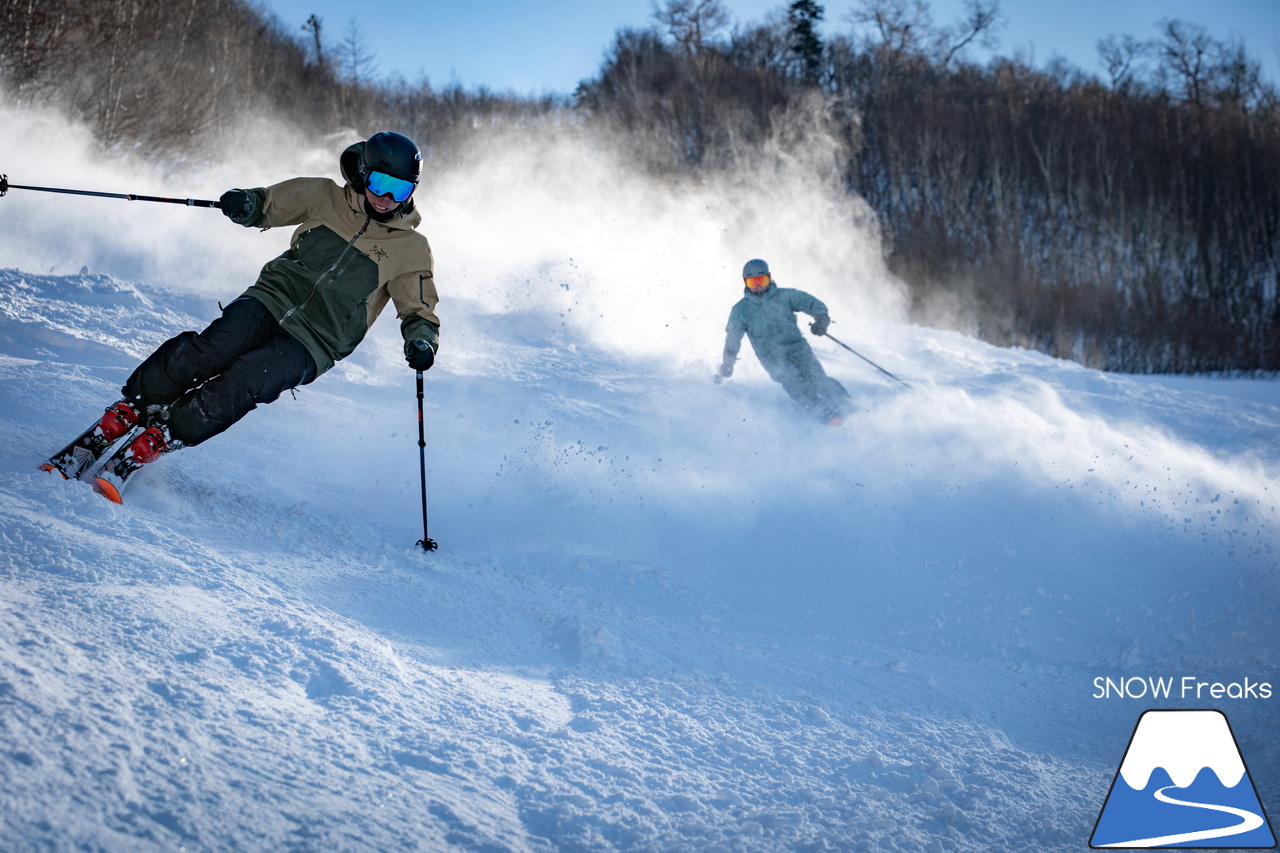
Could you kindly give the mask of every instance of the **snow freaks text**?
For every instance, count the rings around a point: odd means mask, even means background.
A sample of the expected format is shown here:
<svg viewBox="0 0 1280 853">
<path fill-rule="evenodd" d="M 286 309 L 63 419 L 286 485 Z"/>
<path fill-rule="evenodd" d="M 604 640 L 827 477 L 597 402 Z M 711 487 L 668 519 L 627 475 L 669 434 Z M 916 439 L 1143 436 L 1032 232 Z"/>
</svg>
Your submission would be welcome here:
<svg viewBox="0 0 1280 853">
<path fill-rule="evenodd" d="M 1270 682 L 1259 682 L 1246 677 L 1242 681 L 1222 682 L 1204 680 L 1196 676 L 1177 677 L 1138 676 L 1115 678 L 1099 676 L 1093 680 L 1094 690 L 1092 697 L 1096 699 L 1149 699 L 1214 700 L 1228 699 L 1239 700 L 1272 698 L 1273 690 Z"/>
</svg>

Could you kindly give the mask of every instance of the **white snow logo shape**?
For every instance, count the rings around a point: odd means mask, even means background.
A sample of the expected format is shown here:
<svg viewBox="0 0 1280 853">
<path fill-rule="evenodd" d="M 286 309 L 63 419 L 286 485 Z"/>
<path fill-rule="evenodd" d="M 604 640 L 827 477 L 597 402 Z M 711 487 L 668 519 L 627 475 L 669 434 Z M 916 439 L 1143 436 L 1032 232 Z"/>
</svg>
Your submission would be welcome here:
<svg viewBox="0 0 1280 853">
<path fill-rule="evenodd" d="M 1269 849 L 1277 843 L 1225 714 L 1215 710 L 1149 710 L 1139 720 L 1090 839 L 1090 848 L 1198 848 Z"/>
</svg>

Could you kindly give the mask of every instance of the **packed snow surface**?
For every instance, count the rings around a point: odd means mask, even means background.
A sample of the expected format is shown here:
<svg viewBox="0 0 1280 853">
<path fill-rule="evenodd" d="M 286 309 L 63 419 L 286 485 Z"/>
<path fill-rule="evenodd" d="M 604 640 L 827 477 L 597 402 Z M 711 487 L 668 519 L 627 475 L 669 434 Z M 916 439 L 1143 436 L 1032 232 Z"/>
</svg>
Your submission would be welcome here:
<svg viewBox="0 0 1280 853">
<path fill-rule="evenodd" d="M 0 205 L 0 455 L 0 846 L 11 851 L 1083 851 L 1136 722 L 1145 708 L 1220 708 L 1228 717 L 1263 803 L 1280 813 L 1278 428 L 1280 387 L 1273 379 L 1126 377 L 901 322 L 888 289 L 850 290 L 802 246 L 767 252 L 721 243 L 719 267 L 696 254 L 715 234 L 659 235 L 688 265 L 609 267 L 603 232 L 557 255 L 554 216 L 504 222 L 479 240 L 486 219 L 466 206 L 465 182 L 442 178 L 425 227 L 437 252 L 444 324 L 440 363 L 426 375 L 429 529 L 441 550 L 424 554 L 414 378 L 403 362 L 395 319 L 385 316 L 353 358 L 214 439 L 143 470 L 118 507 L 35 466 L 102 413 L 137 362 L 171 334 L 204 326 L 288 237 L 237 229 L 211 211 L 64 206 L 13 193 Z M 835 335 L 911 384 L 901 386 L 827 341 L 812 339 L 821 361 L 852 393 L 857 410 L 837 429 L 809 422 L 748 356 L 731 381 L 711 383 L 741 260 L 769 255 L 779 279 L 832 303 Z M 36 210 L 85 243 L 41 248 Z M 89 216 L 122 231 L 120 246 L 92 237 Z M 510 232 L 527 264 L 513 260 L 501 234 Z M 1167 698 L 1147 688 L 1161 677 L 1176 686 Z M 633 207 L 681 222 L 641 197 Z M 637 225 L 617 240 L 650 240 Z"/>
<path fill-rule="evenodd" d="M 0 491 L 0 791 L 0 832 L 14 850 L 1082 850 L 1144 701 L 1094 699 L 1096 676 L 1193 675 L 1210 682 L 1276 681 L 1276 390 L 1274 381 L 1141 379 L 1101 374 L 1031 353 L 993 349 L 961 336 L 902 326 L 875 328 L 873 353 L 914 384 L 906 390 L 820 342 L 822 357 L 860 403 L 841 429 L 809 424 L 763 375 L 712 385 L 709 363 L 678 368 L 606 352 L 565 332 L 554 317 L 493 315 L 455 302 L 452 350 L 427 377 L 429 530 L 442 549 L 423 553 L 413 375 L 401 364 L 393 322 L 335 372 L 250 416 L 232 431 L 143 471 L 120 507 L 34 466 L 108 404 L 136 360 L 170 333 L 203 325 L 213 302 L 98 274 L 51 276 L 0 272 L 0 459 L 10 474 Z M 1275 796 L 1280 765 L 1274 700 L 1226 703 L 1264 799 Z"/>
</svg>

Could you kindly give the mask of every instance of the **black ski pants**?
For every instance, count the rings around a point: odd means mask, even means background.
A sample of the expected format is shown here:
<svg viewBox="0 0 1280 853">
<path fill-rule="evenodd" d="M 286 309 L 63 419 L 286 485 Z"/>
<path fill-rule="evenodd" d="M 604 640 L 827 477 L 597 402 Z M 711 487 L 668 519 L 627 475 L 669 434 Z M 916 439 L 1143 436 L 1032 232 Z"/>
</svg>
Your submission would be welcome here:
<svg viewBox="0 0 1280 853">
<path fill-rule="evenodd" d="M 187 446 L 196 445 L 224 431 L 258 405 L 275 401 L 284 391 L 313 381 L 317 374 L 316 364 L 303 345 L 287 333 L 260 301 L 246 295 L 235 300 L 202 332 L 187 331 L 165 342 L 135 370 L 123 387 L 125 398 L 138 404 L 144 420 L 165 422 L 172 438 Z"/>
</svg>

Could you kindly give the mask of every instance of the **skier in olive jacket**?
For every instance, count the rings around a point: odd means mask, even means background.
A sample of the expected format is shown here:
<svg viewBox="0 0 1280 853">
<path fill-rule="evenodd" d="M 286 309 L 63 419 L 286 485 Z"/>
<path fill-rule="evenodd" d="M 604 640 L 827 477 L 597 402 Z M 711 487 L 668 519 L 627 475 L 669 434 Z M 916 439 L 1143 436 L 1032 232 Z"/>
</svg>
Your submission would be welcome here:
<svg viewBox="0 0 1280 853">
<path fill-rule="evenodd" d="M 827 375 L 798 328 L 795 314 L 800 311 L 814 318 L 809 328 L 814 335 L 824 335 L 831 321 L 825 303 L 798 289 L 778 288 L 765 261 L 753 258 L 743 268 L 744 297 L 731 308 L 720 376 L 726 378 L 732 376 L 744 333 L 771 378 L 783 385 L 790 397 L 805 410 L 830 425 L 839 425 L 851 401 L 849 394 L 839 382 Z"/>
<path fill-rule="evenodd" d="M 144 464 L 173 449 L 196 445 L 224 431 L 258 405 L 273 402 L 286 390 L 309 383 L 354 351 L 388 301 L 394 304 L 400 322 L 408 364 L 419 371 L 431 368 L 438 345 L 437 293 L 433 278 L 433 258 L 427 239 L 415 230 L 422 221 L 411 199 L 420 175 L 421 155 L 415 143 L 399 133 L 381 132 L 346 149 L 340 158 L 344 187 L 326 178 L 296 178 L 263 188 L 230 190 L 220 198 L 220 208 L 233 222 L 248 227 L 296 226 L 289 249 L 263 267 L 256 281 L 202 332 L 185 331 L 161 345 L 124 383 L 124 399 L 108 408 L 101 426 L 118 435 L 139 424 L 147 428 L 131 443 L 132 464 Z"/>
</svg>

